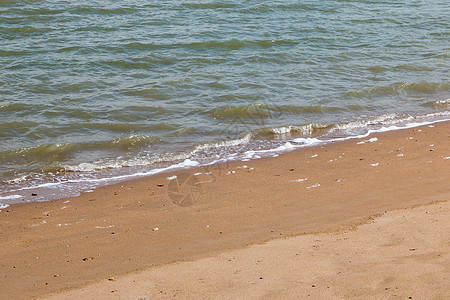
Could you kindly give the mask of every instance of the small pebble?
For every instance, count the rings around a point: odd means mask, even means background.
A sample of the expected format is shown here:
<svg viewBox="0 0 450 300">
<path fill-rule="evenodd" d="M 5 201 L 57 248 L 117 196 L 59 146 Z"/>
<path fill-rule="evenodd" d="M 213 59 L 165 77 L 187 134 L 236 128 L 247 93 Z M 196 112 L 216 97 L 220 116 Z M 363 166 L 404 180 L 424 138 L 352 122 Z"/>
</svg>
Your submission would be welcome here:
<svg viewBox="0 0 450 300">
<path fill-rule="evenodd" d="M 83 257 L 83 261 L 87 261 L 95 259 L 92 257 L 85 257 L 84 259 Z"/>
<path fill-rule="evenodd" d="M 114 281 L 116 279 L 113 277 L 109 277 L 108 280 L 110 281 Z"/>
<path fill-rule="evenodd" d="M 159 229 L 160 228 L 157 227 L 153 228 L 153 231 L 158 231 Z"/>
</svg>

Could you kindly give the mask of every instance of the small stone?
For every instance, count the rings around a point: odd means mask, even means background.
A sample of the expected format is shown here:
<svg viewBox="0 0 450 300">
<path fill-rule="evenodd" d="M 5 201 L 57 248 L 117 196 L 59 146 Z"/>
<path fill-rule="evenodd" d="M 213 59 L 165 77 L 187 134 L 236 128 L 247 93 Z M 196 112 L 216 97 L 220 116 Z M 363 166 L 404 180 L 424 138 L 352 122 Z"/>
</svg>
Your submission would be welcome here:
<svg viewBox="0 0 450 300">
<path fill-rule="evenodd" d="M 38 196 L 38 194 L 34 193 L 30 194 L 33 196 Z"/>
<path fill-rule="evenodd" d="M 116 279 L 113 277 L 109 277 L 108 280 L 110 281 L 114 281 Z"/>
<path fill-rule="evenodd" d="M 313 284 L 312 287 L 317 287 L 317 285 L 315 284 Z"/>
<path fill-rule="evenodd" d="M 86 261 L 87 261 L 95 259 L 92 257 L 86 257 L 81 260 Z"/>
<path fill-rule="evenodd" d="M 159 229 L 160 228 L 157 227 L 153 228 L 153 231 L 158 231 Z"/>
<path fill-rule="evenodd" d="M 258 278 L 261 279 L 263 279 L 263 277 Z"/>
<path fill-rule="evenodd" d="M 59 277 L 60 275 L 59 274 L 55 274 L 54 277 Z"/>
</svg>

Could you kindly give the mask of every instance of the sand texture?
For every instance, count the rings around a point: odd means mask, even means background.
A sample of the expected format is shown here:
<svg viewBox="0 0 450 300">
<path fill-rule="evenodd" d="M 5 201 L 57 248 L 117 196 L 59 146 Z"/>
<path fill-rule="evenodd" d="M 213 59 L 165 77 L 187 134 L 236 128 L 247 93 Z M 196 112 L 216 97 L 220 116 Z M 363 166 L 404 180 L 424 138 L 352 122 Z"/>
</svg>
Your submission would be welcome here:
<svg viewBox="0 0 450 300">
<path fill-rule="evenodd" d="M 112 281 L 104 281 L 82 288 L 56 295 L 45 299 L 87 299 L 91 297 L 98 299 L 145 299 L 168 298 L 222 299 L 331 299 L 447 299 L 450 291 L 450 201 L 408 209 L 404 209 L 388 213 L 361 226 L 356 231 L 348 230 L 339 230 L 329 233 L 313 234 L 274 240 L 261 245 L 255 245 L 242 249 L 225 252 L 210 258 L 164 266 L 117 278 Z"/>
<path fill-rule="evenodd" d="M 161 294 L 171 297 L 237 298 L 310 296 L 317 298 L 396 298 L 443 299 L 449 294 L 448 279 L 448 203 L 450 196 L 450 122 L 443 122 L 428 126 L 375 134 L 363 139 L 357 139 L 289 152 L 277 157 L 198 168 L 186 169 L 99 189 L 76 198 L 40 203 L 15 205 L 0 211 L 0 299 L 34 298 L 53 293 L 63 293 L 55 297 L 93 298 L 151 298 Z"/>
</svg>

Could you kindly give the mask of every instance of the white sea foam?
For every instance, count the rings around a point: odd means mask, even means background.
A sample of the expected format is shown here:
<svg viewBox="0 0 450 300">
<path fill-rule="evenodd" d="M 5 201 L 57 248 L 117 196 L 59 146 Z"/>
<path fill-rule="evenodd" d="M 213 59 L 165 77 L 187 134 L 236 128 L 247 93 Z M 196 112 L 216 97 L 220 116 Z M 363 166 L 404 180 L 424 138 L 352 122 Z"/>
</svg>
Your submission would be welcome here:
<svg viewBox="0 0 450 300">
<path fill-rule="evenodd" d="M 308 180 L 308 178 L 304 178 L 302 179 L 290 180 L 293 182 L 303 182 L 307 180 Z"/>
<path fill-rule="evenodd" d="M 450 98 L 446 99 L 444 99 L 436 101 L 435 102 L 435 103 L 440 104 L 450 104 Z"/>
<path fill-rule="evenodd" d="M 373 138 L 363 141 L 356 143 L 359 144 L 370 143 L 378 141 L 378 138 L 375 137 Z"/>
<path fill-rule="evenodd" d="M 247 133 L 243 138 L 226 141 L 222 141 L 211 143 L 207 143 L 199 145 L 197 145 L 193 151 L 192 150 L 191 154 L 194 154 L 200 151 L 201 151 L 220 148 L 225 147 L 229 147 L 236 146 L 244 144 L 248 144 L 250 142 L 252 135 L 251 133 Z"/>
<path fill-rule="evenodd" d="M 286 142 L 285 144 L 276 148 L 272 150 L 270 150 L 270 152 L 275 151 L 275 152 L 278 151 L 284 151 L 293 149 L 294 147 L 290 142 Z"/>
<path fill-rule="evenodd" d="M 8 180 L 7 182 L 10 183 L 18 183 L 26 181 L 29 176 L 27 175 L 22 175 L 24 176 L 20 176 L 16 178 Z"/>
<path fill-rule="evenodd" d="M 312 145 L 317 144 L 323 142 L 325 142 L 315 138 L 295 138 L 297 139 L 293 139 L 292 142 L 303 145 Z"/>
<path fill-rule="evenodd" d="M 23 196 L 19 195 L 9 195 L 5 196 L 0 196 L 0 200 L 7 200 L 16 199 L 23 198 Z"/>
<path fill-rule="evenodd" d="M 320 183 L 316 183 L 316 184 L 309 186 L 306 188 L 308 189 L 320 187 L 322 185 Z"/>
</svg>

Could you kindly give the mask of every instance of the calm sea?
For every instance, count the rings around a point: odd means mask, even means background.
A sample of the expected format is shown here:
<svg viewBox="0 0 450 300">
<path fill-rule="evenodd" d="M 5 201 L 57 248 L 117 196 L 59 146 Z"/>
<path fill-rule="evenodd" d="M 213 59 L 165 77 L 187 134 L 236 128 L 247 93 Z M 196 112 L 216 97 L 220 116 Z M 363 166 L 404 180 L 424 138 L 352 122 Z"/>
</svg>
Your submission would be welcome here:
<svg viewBox="0 0 450 300">
<path fill-rule="evenodd" d="M 450 118 L 449 42 L 450 2 L 446 0 L 410 1 L 339 0 L 331 1 L 235 1 L 162 1 L 56 1 L 0 0 L 0 202 L 4 204 L 66 197 L 111 181 L 150 173 L 174 165 L 193 165 L 260 150 L 276 148 L 295 138 L 329 138 L 367 132 L 371 128 Z M 30 196 L 36 188 L 47 188 L 45 196 Z"/>
</svg>

